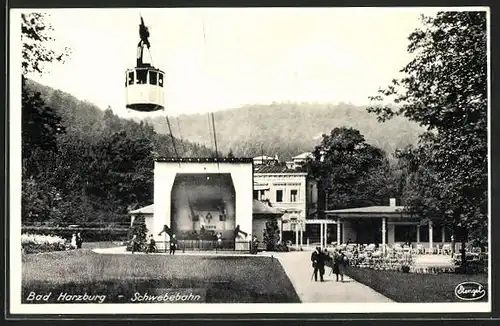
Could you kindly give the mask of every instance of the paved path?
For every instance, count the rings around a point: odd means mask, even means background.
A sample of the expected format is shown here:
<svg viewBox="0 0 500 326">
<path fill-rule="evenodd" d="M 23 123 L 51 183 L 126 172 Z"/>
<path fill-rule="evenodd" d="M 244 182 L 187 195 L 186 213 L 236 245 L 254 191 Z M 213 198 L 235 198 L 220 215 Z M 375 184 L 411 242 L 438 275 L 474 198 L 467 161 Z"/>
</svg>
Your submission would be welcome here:
<svg viewBox="0 0 500 326">
<path fill-rule="evenodd" d="M 299 297 L 303 303 L 335 302 L 378 303 L 394 302 L 393 301 L 370 288 L 345 276 L 343 283 L 335 281 L 335 274 L 330 275 L 330 268 L 326 267 L 325 278 L 325 282 L 317 282 L 311 280 L 312 270 L 310 259 L 311 251 L 301 252 L 275 253 L 274 255 L 281 262 Z"/>
</svg>

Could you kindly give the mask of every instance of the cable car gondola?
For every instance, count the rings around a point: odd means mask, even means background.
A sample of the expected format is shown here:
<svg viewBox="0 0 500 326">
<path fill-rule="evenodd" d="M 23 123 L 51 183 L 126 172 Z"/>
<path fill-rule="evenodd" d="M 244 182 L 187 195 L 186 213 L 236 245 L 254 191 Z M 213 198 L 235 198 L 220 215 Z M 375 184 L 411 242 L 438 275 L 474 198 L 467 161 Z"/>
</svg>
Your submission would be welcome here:
<svg viewBox="0 0 500 326">
<path fill-rule="evenodd" d="M 126 74 L 125 86 L 126 102 L 126 107 L 131 110 L 143 112 L 152 112 L 164 109 L 164 72 L 148 63 L 143 63 L 143 57 L 144 47 L 150 48 L 149 35 L 148 28 L 145 26 L 143 18 L 141 16 L 141 23 L 139 26 L 140 41 L 137 48 L 137 66 L 131 69 L 127 69 Z"/>
</svg>

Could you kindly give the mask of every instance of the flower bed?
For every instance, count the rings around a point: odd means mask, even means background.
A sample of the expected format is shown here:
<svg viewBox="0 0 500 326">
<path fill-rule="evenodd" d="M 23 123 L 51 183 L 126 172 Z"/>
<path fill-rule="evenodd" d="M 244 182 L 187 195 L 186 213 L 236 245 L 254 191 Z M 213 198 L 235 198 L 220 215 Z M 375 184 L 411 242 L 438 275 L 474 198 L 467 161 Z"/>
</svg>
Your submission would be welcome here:
<svg viewBox="0 0 500 326">
<path fill-rule="evenodd" d="M 21 237 L 22 251 L 27 254 L 36 253 L 57 251 L 61 251 L 66 250 L 66 242 L 63 238 L 56 236 L 43 235 L 35 234 L 22 234 Z"/>
</svg>

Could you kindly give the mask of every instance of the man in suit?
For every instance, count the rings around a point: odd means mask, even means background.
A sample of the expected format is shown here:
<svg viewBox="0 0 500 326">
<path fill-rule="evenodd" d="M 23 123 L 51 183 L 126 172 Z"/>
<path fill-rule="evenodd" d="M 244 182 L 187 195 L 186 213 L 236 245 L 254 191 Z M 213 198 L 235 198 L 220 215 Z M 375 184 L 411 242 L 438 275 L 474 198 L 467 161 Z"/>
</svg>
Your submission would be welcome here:
<svg viewBox="0 0 500 326">
<path fill-rule="evenodd" d="M 317 283 L 318 277 L 318 271 L 320 276 L 320 281 L 322 282 L 324 281 L 325 265 L 325 256 L 320 247 L 317 247 L 315 251 L 312 253 L 311 257 L 312 265 L 313 269 L 314 279 Z"/>
</svg>

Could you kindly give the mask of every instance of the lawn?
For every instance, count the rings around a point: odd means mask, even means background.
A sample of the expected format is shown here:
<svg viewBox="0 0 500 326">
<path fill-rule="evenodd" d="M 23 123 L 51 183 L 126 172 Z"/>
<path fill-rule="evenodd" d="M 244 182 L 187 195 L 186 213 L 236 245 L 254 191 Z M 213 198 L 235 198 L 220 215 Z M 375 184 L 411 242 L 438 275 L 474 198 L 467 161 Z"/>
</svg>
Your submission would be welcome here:
<svg viewBox="0 0 500 326">
<path fill-rule="evenodd" d="M 449 273 L 435 274 L 424 274 L 404 273 L 396 271 L 390 271 L 374 270 L 366 268 L 361 268 L 349 267 L 345 273 L 355 280 L 368 286 L 376 291 L 397 302 L 414 302 L 418 303 L 429 302 L 457 302 L 462 301 L 454 295 L 455 287 L 462 282 L 469 281 L 481 283 L 486 289 L 488 286 L 488 276 L 486 273 L 474 275 L 453 274 Z M 480 301 L 487 301 L 488 295 L 486 294 Z"/>
<path fill-rule="evenodd" d="M 150 293 L 159 288 L 177 289 L 181 288 L 202 289 L 207 292 L 205 302 L 220 303 L 291 303 L 300 301 L 292 285 L 278 261 L 270 257 L 233 257 L 173 255 L 108 255 L 98 254 L 86 249 L 27 255 L 23 255 L 22 275 L 23 303 L 31 292 L 41 294 L 66 292 L 74 294 L 107 294 L 106 302 L 128 303 L 135 293 Z M 54 294 L 49 301 L 55 298 Z"/>
</svg>

